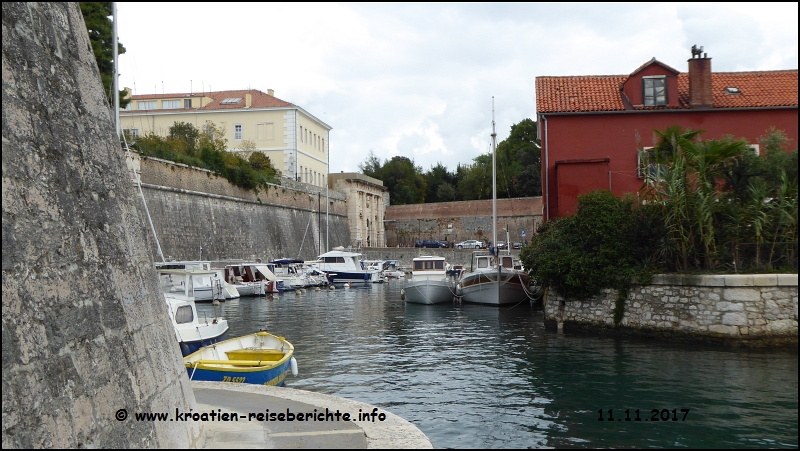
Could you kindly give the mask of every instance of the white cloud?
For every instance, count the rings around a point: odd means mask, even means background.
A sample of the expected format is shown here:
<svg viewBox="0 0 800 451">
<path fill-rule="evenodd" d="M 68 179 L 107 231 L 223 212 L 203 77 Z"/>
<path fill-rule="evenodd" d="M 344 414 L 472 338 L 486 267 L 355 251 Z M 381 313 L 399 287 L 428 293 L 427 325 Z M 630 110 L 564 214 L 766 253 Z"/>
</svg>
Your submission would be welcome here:
<svg viewBox="0 0 800 451">
<path fill-rule="evenodd" d="M 249 88 L 274 89 L 277 97 L 299 105 L 334 128 L 331 133 L 331 172 L 356 171 L 372 149 L 381 160 L 404 154 L 425 170 L 440 162 L 451 170 L 490 150 L 492 95 L 495 99 L 498 140 L 506 138 L 512 124 L 535 116 L 534 77 L 544 75 L 627 74 L 652 57 L 685 72 L 692 44 L 702 45 L 713 59 L 714 71 L 797 69 L 797 4 L 687 3 L 581 4 L 541 3 L 422 4 L 418 3 L 296 4 L 269 3 L 159 4 L 120 3 L 120 39 L 128 51 L 121 58 L 122 86 L 136 85 L 137 93 L 193 91 Z"/>
</svg>

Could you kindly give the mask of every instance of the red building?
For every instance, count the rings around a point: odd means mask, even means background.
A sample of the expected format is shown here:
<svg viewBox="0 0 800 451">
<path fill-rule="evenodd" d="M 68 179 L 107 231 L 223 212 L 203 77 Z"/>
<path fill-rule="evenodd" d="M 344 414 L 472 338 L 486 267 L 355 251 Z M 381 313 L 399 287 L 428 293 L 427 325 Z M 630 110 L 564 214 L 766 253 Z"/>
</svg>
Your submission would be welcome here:
<svg viewBox="0 0 800 451">
<path fill-rule="evenodd" d="M 798 143 L 798 70 L 711 73 L 711 58 L 694 52 L 688 62 L 688 73 L 683 73 L 653 58 L 628 75 L 574 76 L 544 76 L 536 78 L 536 98 L 539 129 L 542 146 L 543 212 L 544 221 L 576 212 L 577 196 L 598 189 L 609 189 L 618 196 L 628 192 L 637 192 L 643 185 L 647 162 L 641 161 L 636 138 L 638 133 L 643 147 L 652 146 L 653 129 L 662 130 L 672 125 L 706 131 L 700 137 L 705 140 L 721 138 L 726 135 L 747 139 L 758 152 L 758 141 L 771 126 L 783 131 L 791 140 L 792 150 Z"/>
</svg>

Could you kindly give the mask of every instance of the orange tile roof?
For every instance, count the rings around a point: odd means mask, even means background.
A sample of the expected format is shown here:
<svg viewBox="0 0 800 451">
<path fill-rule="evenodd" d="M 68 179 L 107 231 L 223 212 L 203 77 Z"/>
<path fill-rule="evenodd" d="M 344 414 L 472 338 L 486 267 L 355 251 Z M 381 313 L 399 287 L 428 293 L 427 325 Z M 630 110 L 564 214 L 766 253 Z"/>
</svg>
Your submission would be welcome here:
<svg viewBox="0 0 800 451">
<path fill-rule="evenodd" d="M 605 76 L 548 76 L 536 77 L 535 85 L 537 109 L 537 113 L 621 111 L 625 110 L 619 86 L 630 76 L 626 75 L 609 75 Z M 777 71 L 741 72 L 726 72 L 712 73 L 712 85 L 714 108 L 740 108 L 798 106 L 798 70 L 782 70 Z M 678 73 L 678 83 L 679 109 L 690 109 L 688 73 Z M 725 87 L 737 87 L 741 94 L 727 94 Z M 669 107 L 638 107 L 636 109 L 666 109 Z"/>
<path fill-rule="evenodd" d="M 234 90 L 199 93 L 175 93 L 157 94 L 135 95 L 131 96 L 132 100 L 143 100 L 187 98 L 207 97 L 212 99 L 211 103 L 206 104 L 201 108 L 184 108 L 165 110 L 160 111 L 193 110 L 199 109 L 204 110 L 243 109 L 246 103 L 246 94 L 250 93 L 252 99 L 250 108 L 266 108 L 289 107 L 295 106 L 294 104 L 284 101 L 259 90 L 249 89 L 251 90 Z M 222 101 L 230 98 L 242 98 L 240 102 L 233 104 L 221 104 Z"/>
<path fill-rule="evenodd" d="M 625 75 L 611 75 L 609 76 L 573 76 L 551 77 L 536 77 L 535 89 L 536 93 L 537 112 L 543 113 L 552 112 L 616 111 L 625 109 L 620 92 L 620 85 L 629 76 Z"/>
<path fill-rule="evenodd" d="M 798 106 L 798 70 L 783 70 L 781 71 L 738 72 L 726 72 L 712 73 L 712 86 L 713 104 L 715 108 L 738 108 L 759 107 Z M 689 108 L 689 83 L 688 74 L 682 72 L 678 77 L 679 102 L 683 108 Z M 740 94 L 729 94 L 725 92 L 728 87 L 739 88 Z"/>
</svg>

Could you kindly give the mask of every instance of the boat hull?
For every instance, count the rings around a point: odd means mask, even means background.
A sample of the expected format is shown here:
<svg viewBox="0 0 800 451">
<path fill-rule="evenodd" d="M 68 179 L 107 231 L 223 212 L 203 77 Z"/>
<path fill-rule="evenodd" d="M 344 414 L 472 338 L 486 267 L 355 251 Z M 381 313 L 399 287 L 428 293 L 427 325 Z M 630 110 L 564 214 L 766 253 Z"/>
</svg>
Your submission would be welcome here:
<svg viewBox="0 0 800 451">
<path fill-rule="evenodd" d="M 196 341 L 188 341 L 180 342 L 180 346 L 182 354 L 184 357 L 197 351 L 202 347 L 209 346 L 218 342 L 226 340 L 228 337 L 228 333 L 229 329 L 226 328 L 224 332 L 220 335 L 216 337 L 211 337 Z"/>
<path fill-rule="evenodd" d="M 283 338 L 264 332 L 260 332 L 222 341 L 200 349 L 184 358 L 184 364 L 190 380 L 220 382 L 243 383 L 263 385 L 283 386 L 287 371 L 296 374 L 296 367 L 292 368 L 294 347 Z"/>
<path fill-rule="evenodd" d="M 432 280 L 428 279 L 416 280 L 409 280 L 404 289 L 404 293 L 405 301 L 409 303 L 423 304 L 428 305 L 452 302 L 454 295 L 453 291 L 454 287 L 445 280 Z"/>
<path fill-rule="evenodd" d="M 193 368 L 187 368 L 187 373 L 192 380 L 219 382 L 246 383 L 251 384 L 275 386 L 283 386 L 285 382 L 286 373 L 290 371 L 290 362 L 289 360 L 273 368 L 256 371 L 232 370 L 224 370 L 196 369 L 193 375 Z"/>
<path fill-rule="evenodd" d="M 459 284 L 459 293 L 464 302 L 489 305 L 501 305 L 516 304 L 529 298 L 526 289 L 529 280 L 527 274 L 520 272 L 489 270 L 464 274 Z"/>
<path fill-rule="evenodd" d="M 380 278 L 379 273 L 375 272 L 332 272 L 327 275 L 329 284 L 336 284 L 340 285 L 350 282 L 354 284 L 360 283 L 364 284 L 378 282 Z"/>
</svg>

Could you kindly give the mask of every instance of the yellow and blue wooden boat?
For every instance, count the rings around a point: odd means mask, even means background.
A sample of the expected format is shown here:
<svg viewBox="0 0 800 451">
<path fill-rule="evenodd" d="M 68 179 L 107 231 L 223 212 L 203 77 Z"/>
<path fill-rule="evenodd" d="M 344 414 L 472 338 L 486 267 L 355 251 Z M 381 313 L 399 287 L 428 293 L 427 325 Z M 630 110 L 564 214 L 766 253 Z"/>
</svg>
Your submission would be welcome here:
<svg viewBox="0 0 800 451">
<path fill-rule="evenodd" d="M 243 383 L 278 386 L 282 386 L 287 373 L 297 376 L 297 363 L 293 356 L 294 347 L 284 338 L 263 331 L 218 342 L 200 349 L 184 358 L 184 363 L 191 380 Z"/>
</svg>

